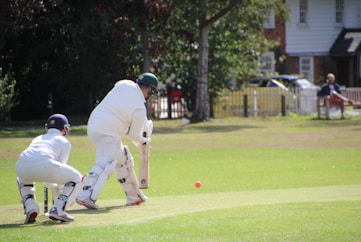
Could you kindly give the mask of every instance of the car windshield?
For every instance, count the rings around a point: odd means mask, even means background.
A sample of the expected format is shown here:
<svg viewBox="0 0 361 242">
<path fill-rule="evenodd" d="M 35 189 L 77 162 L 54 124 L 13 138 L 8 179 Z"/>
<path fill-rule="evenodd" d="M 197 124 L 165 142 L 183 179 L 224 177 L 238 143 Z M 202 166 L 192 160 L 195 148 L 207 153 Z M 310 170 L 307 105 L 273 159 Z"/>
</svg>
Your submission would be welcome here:
<svg viewBox="0 0 361 242">
<path fill-rule="evenodd" d="M 311 87 L 312 85 L 310 82 L 305 79 L 298 79 L 297 82 L 299 85 L 299 86 L 306 87 Z"/>
</svg>

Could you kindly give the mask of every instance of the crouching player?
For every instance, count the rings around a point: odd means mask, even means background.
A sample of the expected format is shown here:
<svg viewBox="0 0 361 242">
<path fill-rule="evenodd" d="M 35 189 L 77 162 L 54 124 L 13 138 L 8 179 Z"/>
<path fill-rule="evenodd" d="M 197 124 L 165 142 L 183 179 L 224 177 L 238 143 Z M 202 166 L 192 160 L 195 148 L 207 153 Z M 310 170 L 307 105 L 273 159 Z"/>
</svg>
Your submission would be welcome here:
<svg viewBox="0 0 361 242">
<path fill-rule="evenodd" d="M 47 184 L 56 184 L 60 188 L 59 195 L 56 199 L 49 213 L 49 218 L 53 220 L 58 220 L 64 222 L 70 222 L 75 219 L 64 210 L 75 202 L 76 195 L 80 192 L 83 186 L 83 178 L 79 171 L 72 167 L 66 164 L 68 160 L 71 150 L 71 144 L 65 136 L 70 132 L 70 125 L 67 117 L 61 114 L 54 114 L 49 117 L 45 126 L 46 133 L 33 139 L 28 148 L 22 152 L 16 164 L 17 181 L 26 217 L 24 222 L 25 224 L 35 222 L 40 210 L 35 197 L 35 182 L 43 182 Z"/>
</svg>

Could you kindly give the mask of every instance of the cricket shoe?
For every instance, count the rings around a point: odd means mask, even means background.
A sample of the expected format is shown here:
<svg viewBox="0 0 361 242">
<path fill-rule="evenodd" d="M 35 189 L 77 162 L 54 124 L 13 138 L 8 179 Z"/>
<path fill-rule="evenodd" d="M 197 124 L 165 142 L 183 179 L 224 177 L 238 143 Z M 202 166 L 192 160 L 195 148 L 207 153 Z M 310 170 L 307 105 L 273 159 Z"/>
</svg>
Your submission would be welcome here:
<svg viewBox="0 0 361 242">
<path fill-rule="evenodd" d="M 148 201 L 148 197 L 144 195 L 144 197 L 142 200 L 140 197 L 136 197 L 138 198 L 134 200 L 132 199 L 127 198 L 127 201 L 126 206 L 133 206 L 138 205 L 146 201 L 147 199 Z"/>
<path fill-rule="evenodd" d="M 28 224 L 36 222 L 36 218 L 38 214 L 38 212 L 34 210 L 30 210 L 26 215 L 26 217 L 24 223 L 24 224 Z"/>
<path fill-rule="evenodd" d="M 58 213 L 56 208 L 54 207 L 50 210 L 49 214 L 49 218 L 52 220 L 56 220 L 55 221 L 57 220 L 63 222 L 70 222 L 74 221 L 74 217 L 71 216 L 64 211 L 64 214 L 60 216 Z"/>
<path fill-rule="evenodd" d="M 77 204 L 82 205 L 89 209 L 98 209 L 98 206 L 94 203 L 96 202 L 92 200 L 89 198 L 84 199 L 86 200 L 81 200 L 77 198 L 76 201 L 76 203 L 79 203 Z"/>
</svg>

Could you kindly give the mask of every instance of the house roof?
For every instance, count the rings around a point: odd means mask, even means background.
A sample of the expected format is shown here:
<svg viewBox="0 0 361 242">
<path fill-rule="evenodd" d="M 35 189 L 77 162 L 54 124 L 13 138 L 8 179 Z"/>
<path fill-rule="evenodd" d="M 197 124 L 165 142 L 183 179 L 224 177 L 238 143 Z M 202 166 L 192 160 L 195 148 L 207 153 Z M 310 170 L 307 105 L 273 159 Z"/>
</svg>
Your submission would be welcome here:
<svg viewBox="0 0 361 242">
<path fill-rule="evenodd" d="M 332 46 L 330 50 L 331 55 L 336 56 L 348 56 L 353 55 L 357 52 L 361 52 L 361 30 L 360 28 L 356 29 L 349 29 L 343 28 L 338 37 Z"/>
</svg>

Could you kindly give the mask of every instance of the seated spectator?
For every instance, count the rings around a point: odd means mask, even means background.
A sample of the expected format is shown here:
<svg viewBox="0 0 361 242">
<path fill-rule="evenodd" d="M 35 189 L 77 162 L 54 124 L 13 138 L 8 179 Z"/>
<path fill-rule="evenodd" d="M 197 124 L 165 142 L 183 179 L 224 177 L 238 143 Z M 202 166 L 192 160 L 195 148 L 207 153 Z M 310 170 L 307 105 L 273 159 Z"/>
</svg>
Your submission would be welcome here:
<svg viewBox="0 0 361 242">
<path fill-rule="evenodd" d="M 353 101 L 343 96 L 342 95 L 342 91 L 340 85 L 335 82 L 335 78 L 334 74 L 330 73 L 327 76 L 327 80 L 321 87 L 321 89 L 317 94 L 318 97 L 325 97 L 325 101 L 327 102 L 328 100 L 330 108 L 331 107 L 336 106 L 336 107 L 340 107 L 341 113 L 341 119 L 345 119 L 344 112 L 344 102 L 348 102 L 351 106 L 353 103 Z"/>
</svg>

